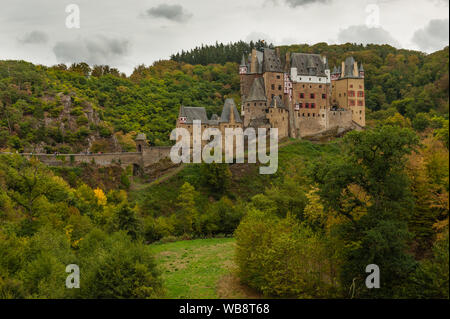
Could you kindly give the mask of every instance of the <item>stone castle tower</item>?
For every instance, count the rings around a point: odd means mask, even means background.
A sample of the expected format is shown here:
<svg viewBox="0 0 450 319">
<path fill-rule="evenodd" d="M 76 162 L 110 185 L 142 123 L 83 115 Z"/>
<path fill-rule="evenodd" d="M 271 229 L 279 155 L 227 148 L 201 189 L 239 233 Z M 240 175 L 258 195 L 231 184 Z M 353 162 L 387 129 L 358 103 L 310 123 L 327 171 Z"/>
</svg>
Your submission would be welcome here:
<svg viewBox="0 0 450 319">
<path fill-rule="evenodd" d="M 347 58 L 339 69 L 335 68 L 330 72 L 327 59 L 317 54 L 295 53 L 288 53 L 283 64 L 281 60 L 279 50 L 266 48 L 261 52 L 253 49 L 247 58 L 244 54 L 239 68 L 240 80 L 240 90 L 242 98 L 241 113 L 243 120 L 244 127 L 277 127 L 279 131 L 279 137 L 305 137 L 323 133 L 331 130 L 344 131 L 365 126 L 364 75 L 362 63 L 359 67 L 352 57 Z"/>
</svg>

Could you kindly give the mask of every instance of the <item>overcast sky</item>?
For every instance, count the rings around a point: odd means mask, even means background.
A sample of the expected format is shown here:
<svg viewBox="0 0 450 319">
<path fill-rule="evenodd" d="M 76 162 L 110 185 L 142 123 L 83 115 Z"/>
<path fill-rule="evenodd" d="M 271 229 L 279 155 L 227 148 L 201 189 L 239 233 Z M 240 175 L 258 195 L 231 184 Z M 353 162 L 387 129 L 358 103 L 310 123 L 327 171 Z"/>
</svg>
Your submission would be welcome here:
<svg viewBox="0 0 450 319">
<path fill-rule="evenodd" d="M 91 64 L 108 64 L 130 74 L 135 66 L 142 63 L 148 65 L 156 60 L 169 58 L 172 53 L 193 48 L 198 45 L 243 40 L 256 40 L 263 38 L 277 45 L 282 44 L 304 43 L 313 44 L 318 42 L 339 43 L 351 42 L 362 43 L 387 43 L 397 47 L 433 52 L 447 46 L 449 42 L 449 27 L 448 0 L 238 0 L 33 0 L 0 0 L 0 60 L 11 59 L 20 59 L 47 65 L 85 61 Z M 75 11 L 65 9 L 71 4 L 76 4 L 80 12 L 80 28 L 67 28 L 66 20 L 73 24 Z"/>
</svg>

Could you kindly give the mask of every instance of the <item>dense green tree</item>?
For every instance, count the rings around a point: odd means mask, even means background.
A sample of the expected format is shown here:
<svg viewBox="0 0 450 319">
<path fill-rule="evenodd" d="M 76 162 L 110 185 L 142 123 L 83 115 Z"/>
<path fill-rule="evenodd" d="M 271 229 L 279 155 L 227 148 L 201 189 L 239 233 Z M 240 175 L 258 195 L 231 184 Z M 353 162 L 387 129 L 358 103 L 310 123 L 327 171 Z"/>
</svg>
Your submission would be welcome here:
<svg viewBox="0 0 450 319">
<path fill-rule="evenodd" d="M 418 141 L 417 137 L 410 129 L 393 126 L 384 126 L 362 132 L 352 132 L 345 136 L 344 141 L 345 156 L 328 163 L 321 163 L 316 166 L 313 176 L 319 187 L 319 193 L 326 210 L 346 217 L 349 221 L 341 226 L 341 236 L 346 241 L 345 258 L 341 272 L 342 288 L 357 297 L 395 297 L 415 267 L 414 259 L 408 254 L 407 243 L 411 236 L 408 230 L 407 223 L 413 207 L 413 199 L 409 190 L 409 182 L 404 170 L 406 157 L 414 148 Z M 366 265 L 377 264 L 381 272 L 381 289 L 365 289 Z"/>
</svg>

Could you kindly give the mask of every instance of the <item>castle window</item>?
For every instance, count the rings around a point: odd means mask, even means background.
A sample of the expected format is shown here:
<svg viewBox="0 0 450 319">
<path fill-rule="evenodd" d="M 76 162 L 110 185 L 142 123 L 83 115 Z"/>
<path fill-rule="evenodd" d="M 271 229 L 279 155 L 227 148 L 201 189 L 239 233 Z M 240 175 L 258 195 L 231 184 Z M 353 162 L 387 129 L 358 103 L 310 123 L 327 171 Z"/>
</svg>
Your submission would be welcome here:
<svg viewBox="0 0 450 319">
<path fill-rule="evenodd" d="M 315 117 L 315 113 L 312 113 L 313 117 Z"/>
<path fill-rule="evenodd" d="M 304 98 L 304 93 L 300 93 L 300 98 Z"/>
<path fill-rule="evenodd" d="M 353 88 L 353 86 L 354 85 L 350 84 L 350 88 Z"/>
<path fill-rule="evenodd" d="M 349 105 L 351 106 L 355 106 L 355 100 L 351 99 L 350 101 L 349 99 Z"/>
<path fill-rule="evenodd" d="M 355 92 L 353 91 L 349 91 L 348 94 L 349 97 L 354 97 L 355 96 Z"/>
<path fill-rule="evenodd" d="M 275 95 L 273 93 L 271 96 L 272 100 L 273 99 Z"/>
<path fill-rule="evenodd" d="M 248 103 L 247 106 L 250 106 L 250 103 Z"/>
<path fill-rule="evenodd" d="M 324 114 L 322 114 L 323 119 L 324 118 Z"/>
<path fill-rule="evenodd" d="M 315 108 L 315 103 L 311 103 L 311 108 Z"/>
<path fill-rule="evenodd" d="M 302 116 L 305 117 L 305 113 L 302 113 Z"/>
<path fill-rule="evenodd" d="M 358 106 L 363 106 L 363 101 L 359 100 L 358 101 Z"/>
<path fill-rule="evenodd" d="M 282 86 L 280 84 L 278 87 L 278 90 L 282 90 Z"/>
<path fill-rule="evenodd" d="M 300 102 L 299 104 L 299 108 L 303 108 L 303 103 Z"/>
<path fill-rule="evenodd" d="M 280 75 L 277 75 L 277 79 L 280 79 Z"/>
<path fill-rule="evenodd" d="M 326 99 L 326 94 L 322 94 L 322 99 Z"/>
<path fill-rule="evenodd" d="M 311 93 L 310 96 L 311 99 L 314 99 L 315 98 L 315 94 L 313 93 Z"/>
<path fill-rule="evenodd" d="M 322 88 L 322 85 L 319 85 L 319 88 Z"/>
<path fill-rule="evenodd" d="M 257 106 L 257 103 L 254 103 L 254 106 Z"/>
<path fill-rule="evenodd" d="M 273 90 L 275 89 L 275 85 L 273 83 L 271 86 L 272 91 Z"/>
<path fill-rule="evenodd" d="M 310 113 L 308 113 L 308 117 L 310 117 Z"/>
<path fill-rule="evenodd" d="M 306 103 L 305 106 L 305 108 L 309 108 L 309 103 Z"/>
<path fill-rule="evenodd" d="M 358 97 L 364 97 L 364 91 L 358 91 Z"/>
<path fill-rule="evenodd" d="M 359 88 L 362 89 L 362 85 L 359 85 Z"/>
</svg>

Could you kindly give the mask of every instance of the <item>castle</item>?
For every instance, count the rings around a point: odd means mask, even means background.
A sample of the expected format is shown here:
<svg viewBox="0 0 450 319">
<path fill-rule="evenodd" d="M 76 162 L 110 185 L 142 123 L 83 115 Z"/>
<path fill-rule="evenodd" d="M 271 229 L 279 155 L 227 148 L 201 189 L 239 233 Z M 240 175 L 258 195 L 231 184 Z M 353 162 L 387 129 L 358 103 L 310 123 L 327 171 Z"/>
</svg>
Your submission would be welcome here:
<svg viewBox="0 0 450 319">
<path fill-rule="evenodd" d="M 239 70 L 240 77 L 241 111 L 240 115 L 233 100 L 227 98 L 221 116 L 215 115 L 208 119 L 205 109 L 200 107 L 189 107 L 181 106 L 177 123 L 177 127 L 184 127 L 192 133 L 192 124 L 194 120 L 201 120 L 203 129 L 211 127 L 219 128 L 222 133 L 225 128 L 247 127 L 260 128 L 278 128 L 278 135 L 280 139 L 285 137 L 300 138 L 310 137 L 325 134 L 337 134 L 354 129 L 362 129 L 365 125 L 364 70 L 362 64 L 358 65 L 353 57 L 347 57 L 339 67 L 335 67 L 331 73 L 326 58 L 317 54 L 295 53 L 288 53 L 282 63 L 279 49 L 265 48 L 262 52 L 255 49 L 247 56 L 243 55 Z"/>
</svg>

